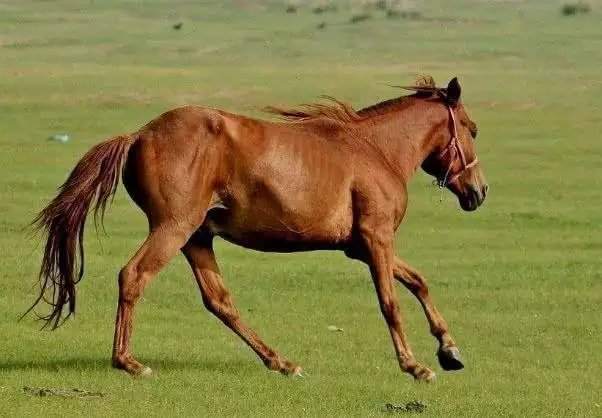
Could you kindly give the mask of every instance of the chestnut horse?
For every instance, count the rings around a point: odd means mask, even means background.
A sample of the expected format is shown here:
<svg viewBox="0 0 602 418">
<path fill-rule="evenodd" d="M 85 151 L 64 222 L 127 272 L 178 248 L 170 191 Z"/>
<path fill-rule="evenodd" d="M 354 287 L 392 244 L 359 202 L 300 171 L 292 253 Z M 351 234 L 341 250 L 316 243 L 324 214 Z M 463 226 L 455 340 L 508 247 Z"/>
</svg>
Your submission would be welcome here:
<svg viewBox="0 0 602 418">
<path fill-rule="evenodd" d="M 420 166 L 456 195 L 463 210 L 473 211 L 483 203 L 488 189 L 472 144 L 477 130 L 460 101 L 460 85 L 455 77 L 446 88 L 437 88 L 431 78 L 424 77 L 421 84 L 410 88 L 414 94 L 383 102 L 356 112 L 344 103 L 306 105 L 296 109 L 269 109 L 288 120 L 277 123 L 254 119 L 211 108 L 187 106 L 167 111 L 131 135 L 117 136 L 93 147 L 77 164 L 55 198 L 37 217 L 34 224 L 48 235 L 40 275 L 41 294 L 32 308 L 40 301 L 49 300 L 54 309 L 43 318 L 56 329 L 76 308 L 75 284 L 82 278 L 84 260 L 83 241 L 85 221 L 91 204 L 95 200 L 95 217 L 102 216 L 109 198 L 115 193 L 121 173 L 126 192 L 148 217 L 149 236 L 119 274 L 119 295 L 111 365 L 134 375 L 149 375 L 153 371 L 133 358 L 130 348 L 134 308 L 145 287 L 180 250 L 187 257 L 207 308 L 249 345 L 269 369 L 289 375 L 301 375 L 301 368 L 265 344 L 259 336 L 243 322 L 224 283 L 212 248 L 215 235 L 244 247 L 267 252 L 289 252 L 330 249 L 343 251 L 348 257 L 368 264 L 383 315 L 386 320 L 401 369 L 419 380 L 430 381 L 435 373 L 416 360 L 408 343 L 392 278 L 404 284 L 421 303 L 433 334 L 439 342 L 438 359 L 444 370 L 462 369 L 460 355 L 447 324 L 429 296 L 427 284 L 421 273 L 394 255 L 394 235 L 407 210 L 407 182 Z"/>
</svg>

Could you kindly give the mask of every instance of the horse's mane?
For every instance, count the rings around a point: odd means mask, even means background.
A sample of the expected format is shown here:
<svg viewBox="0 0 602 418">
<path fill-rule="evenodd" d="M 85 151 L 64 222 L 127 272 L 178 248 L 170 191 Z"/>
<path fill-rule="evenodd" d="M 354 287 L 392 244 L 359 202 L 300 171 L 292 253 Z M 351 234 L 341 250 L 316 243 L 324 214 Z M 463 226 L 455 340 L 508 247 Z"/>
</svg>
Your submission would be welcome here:
<svg viewBox="0 0 602 418">
<path fill-rule="evenodd" d="M 266 112 L 278 115 L 288 120 L 303 120 L 322 117 L 345 123 L 356 121 L 362 118 L 349 103 L 344 102 L 330 96 L 320 96 L 332 103 L 315 103 L 303 104 L 296 107 L 290 108 L 273 106 L 269 106 L 264 109 Z"/>
<path fill-rule="evenodd" d="M 445 99 L 445 89 L 437 87 L 433 78 L 428 75 L 423 75 L 418 77 L 413 86 L 391 86 L 415 92 L 414 94 L 390 99 L 367 107 L 357 111 L 348 103 L 339 100 L 330 96 L 321 96 L 332 103 L 314 103 L 304 104 L 291 108 L 272 106 L 264 108 L 265 111 L 282 117 L 287 120 L 294 121 L 312 119 L 322 117 L 342 123 L 347 123 L 361 120 L 373 116 L 385 113 L 396 108 L 405 103 L 407 99 L 419 97 L 422 98 L 429 98 L 440 97 Z"/>
</svg>

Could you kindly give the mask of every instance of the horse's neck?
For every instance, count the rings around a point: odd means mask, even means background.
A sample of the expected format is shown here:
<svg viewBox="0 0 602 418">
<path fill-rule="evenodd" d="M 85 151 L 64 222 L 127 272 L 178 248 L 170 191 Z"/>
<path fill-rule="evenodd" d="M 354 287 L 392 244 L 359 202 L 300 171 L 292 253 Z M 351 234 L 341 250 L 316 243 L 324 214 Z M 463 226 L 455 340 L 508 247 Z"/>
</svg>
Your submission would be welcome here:
<svg viewBox="0 0 602 418">
<path fill-rule="evenodd" d="M 395 174 L 407 182 L 418 169 L 422 163 L 435 147 L 434 140 L 440 127 L 437 121 L 441 112 L 434 106 L 417 105 L 375 116 L 362 122 L 362 129 L 365 135 L 388 161 L 391 168 L 397 172 Z"/>
</svg>

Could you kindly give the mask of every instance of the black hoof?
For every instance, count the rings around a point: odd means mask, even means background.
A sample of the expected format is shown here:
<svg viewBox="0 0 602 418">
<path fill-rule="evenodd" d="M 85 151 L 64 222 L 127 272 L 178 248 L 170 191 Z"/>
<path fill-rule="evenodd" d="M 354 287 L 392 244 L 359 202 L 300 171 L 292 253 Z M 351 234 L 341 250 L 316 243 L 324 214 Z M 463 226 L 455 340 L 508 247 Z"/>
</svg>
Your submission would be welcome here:
<svg viewBox="0 0 602 418">
<path fill-rule="evenodd" d="M 447 347 L 439 350 L 438 349 L 437 356 L 440 364 L 443 369 L 447 371 L 454 370 L 460 370 L 464 368 L 464 366 L 461 360 L 459 350 L 455 347 Z"/>
</svg>

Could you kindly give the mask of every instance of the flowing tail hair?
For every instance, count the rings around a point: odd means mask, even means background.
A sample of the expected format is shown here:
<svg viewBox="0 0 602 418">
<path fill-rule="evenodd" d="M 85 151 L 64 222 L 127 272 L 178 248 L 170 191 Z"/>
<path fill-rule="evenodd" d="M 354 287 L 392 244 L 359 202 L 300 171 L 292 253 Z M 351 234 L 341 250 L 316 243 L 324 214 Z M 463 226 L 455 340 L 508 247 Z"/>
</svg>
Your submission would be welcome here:
<svg viewBox="0 0 602 418">
<path fill-rule="evenodd" d="M 91 204 L 95 199 L 94 214 L 95 226 L 98 227 L 98 220 L 102 224 L 107 203 L 115 194 L 123 166 L 134 138 L 130 136 L 117 136 L 94 146 L 77 164 L 65 182 L 59 189 L 58 195 L 39 214 L 31 223 L 34 230 L 42 231 L 47 237 L 38 281 L 40 288 L 39 296 L 23 316 L 29 313 L 42 301 L 51 305 L 51 311 L 45 315 L 35 314 L 54 330 L 76 311 L 76 291 L 75 286 L 84 275 L 84 252 L 83 243 L 85 224 Z M 64 313 L 66 307 L 68 312 Z"/>
</svg>

